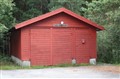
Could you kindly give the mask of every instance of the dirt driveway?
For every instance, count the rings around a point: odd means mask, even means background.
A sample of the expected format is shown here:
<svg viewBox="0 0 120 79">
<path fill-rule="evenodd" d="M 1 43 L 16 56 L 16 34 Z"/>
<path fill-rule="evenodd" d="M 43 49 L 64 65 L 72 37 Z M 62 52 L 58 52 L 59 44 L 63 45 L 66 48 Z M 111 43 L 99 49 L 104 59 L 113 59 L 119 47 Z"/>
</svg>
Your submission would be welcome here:
<svg viewBox="0 0 120 79">
<path fill-rule="evenodd" d="M 53 68 L 37 69 L 32 69 L 16 70 L 1 70 L 1 78 L 13 78 L 11 79 L 16 78 L 119 78 L 120 76 L 120 70 L 119 66 L 114 66 L 116 67 L 112 66 L 82 66 L 78 67 L 61 67 Z"/>
</svg>

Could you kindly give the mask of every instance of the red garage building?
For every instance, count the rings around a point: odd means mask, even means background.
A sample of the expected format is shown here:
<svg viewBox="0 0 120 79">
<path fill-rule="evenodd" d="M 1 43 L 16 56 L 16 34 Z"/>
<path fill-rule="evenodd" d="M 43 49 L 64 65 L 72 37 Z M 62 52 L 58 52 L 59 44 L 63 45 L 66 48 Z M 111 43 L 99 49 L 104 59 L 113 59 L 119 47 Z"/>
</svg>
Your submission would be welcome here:
<svg viewBox="0 0 120 79">
<path fill-rule="evenodd" d="M 78 64 L 83 63 L 87 63 L 92 62 L 90 63 L 95 63 L 96 57 L 96 31 L 103 30 L 104 28 L 89 20 L 72 12 L 71 11 L 64 8 L 61 8 L 45 14 L 31 19 L 23 22 L 16 25 L 14 29 L 11 33 L 11 51 L 12 59 L 18 63 L 19 64 L 23 66 L 43 65 L 53 65 L 69 63 L 76 63 Z"/>
</svg>

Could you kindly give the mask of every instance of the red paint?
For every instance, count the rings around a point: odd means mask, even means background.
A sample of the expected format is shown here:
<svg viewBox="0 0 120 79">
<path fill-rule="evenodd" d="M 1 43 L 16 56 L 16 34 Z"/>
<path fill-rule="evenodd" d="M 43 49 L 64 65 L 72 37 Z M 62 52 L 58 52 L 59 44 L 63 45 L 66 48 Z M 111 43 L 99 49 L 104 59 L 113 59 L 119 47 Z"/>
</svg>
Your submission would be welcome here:
<svg viewBox="0 0 120 79">
<path fill-rule="evenodd" d="M 37 17 L 21 23 L 16 25 L 15 27 L 16 29 L 13 33 L 12 31 L 11 42 L 11 52 L 14 52 L 11 54 L 21 59 L 22 60 L 29 60 L 31 61 L 31 65 L 53 65 L 60 64 L 71 63 L 73 57 L 74 58 L 76 59 L 78 64 L 81 63 L 88 63 L 90 58 L 96 58 L 96 29 L 103 30 L 104 28 L 72 12 L 66 9 L 62 8 L 59 9 L 51 12 Z M 66 25 L 67 23 L 67 27 L 56 27 L 53 25 L 58 24 L 63 20 Z M 15 43 L 14 45 L 14 40 L 18 40 Z M 84 40 L 84 44 L 83 42 Z"/>
<path fill-rule="evenodd" d="M 18 30 L 17 30 L 13 32 L 11 32 L 11 38 L 10 36 L 11 40 L 10 38 L 11 46 L 10 44 L 11 50 L 10 48 L 11 55 L 13 55 L 21 59 L 21 36 L 20 32 L 21 34 L 21 29 L 20 29 Z M 16 38 L 17 38 L 17 39 L 16 40 Z"/>
</svg>

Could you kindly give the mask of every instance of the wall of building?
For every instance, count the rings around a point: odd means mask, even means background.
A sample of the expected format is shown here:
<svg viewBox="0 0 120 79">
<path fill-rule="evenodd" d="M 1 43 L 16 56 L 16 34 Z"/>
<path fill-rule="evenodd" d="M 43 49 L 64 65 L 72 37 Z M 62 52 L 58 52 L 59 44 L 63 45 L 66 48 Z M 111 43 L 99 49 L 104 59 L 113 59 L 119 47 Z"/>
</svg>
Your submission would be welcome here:
<svg viewBox="0 0 120 79">
<path fill-rule="evenodd" d="M 21 29 L 11 32 L 11 36 L 10 41 L 11 45 L 10 43 L 10 49 L 11 55 L 12 55 L 20 59 L 21 59 Z"/>
</svg>

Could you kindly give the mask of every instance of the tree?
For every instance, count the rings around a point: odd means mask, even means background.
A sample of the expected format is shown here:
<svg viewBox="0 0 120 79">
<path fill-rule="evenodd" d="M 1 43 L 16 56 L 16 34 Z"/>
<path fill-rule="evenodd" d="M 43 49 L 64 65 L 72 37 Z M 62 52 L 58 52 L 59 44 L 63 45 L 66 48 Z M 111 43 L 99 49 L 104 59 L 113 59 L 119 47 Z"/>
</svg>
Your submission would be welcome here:
<svg viewBox="0 0 120 79">
<path fill-rule="evenodd" d="M 10 30 L 8 29 L 12 28 L 13 25 L 15 20 L 13 16 L 12 17 L 12 12 L 14 4 L 13 2 L 12 4 L 12 0 L 0 0 L 0 53 L 4 47 L 4 36 L 3 36 L 5 31 Z"/>
<path fill-rule="evenodd" d="M 50 0 L 36 0 L 38 1 L 34 0 L 14 0 L 14 1 L 16 5 L 16 7 L 14 7 L 14 12 L 13 13 L 15 14 L 13 14 L 16 19 L 16 22 L 21 22 L 29 19 L 37 16 L 45 13 L 49 12 L 47 5 L 48 5 L 49 1 Z"/>
<path fill-rule="evenodd" d="M 58 9 L 56 8 L 64 7 L 73 11 L 78 14 L 83 15 L 84 14 L 83 7 L 86 8 L 86 1 L 90 2 L 93 0 L 50 0 L 50 4 L 48 6 L 50 11 L 53 10 Z"/>
<path fill-rule="evenodd" d="M 85 7 L 84 10 L 85 14 L 84 15 L 88 18 L 98 23 L 99 24 L 104 26 L 105 28 L 105 30 L 101 32 L 98 33 L 98 57 L 99 61 L 105 62 L 108 63 L 120 63 L 120 36 L 120 16 L 119 18 L 120 14 L 120 0 L 95 0 L 90 3 L 87 3 L 88 8 L 86 9 Z"/>
<path fill-rule="evenodd" d="M 1 24 L 2 25 L 7 28 L 11 28 L 12 27 L 15 20 L 13 16 L 12 17 L 12 12 L 14 4 L 13 5 L 12 0 L 0 0 L 0 22 Z M 1 26 L 1 27 L 2 27 L 3 26 Z"/>
</svg>

